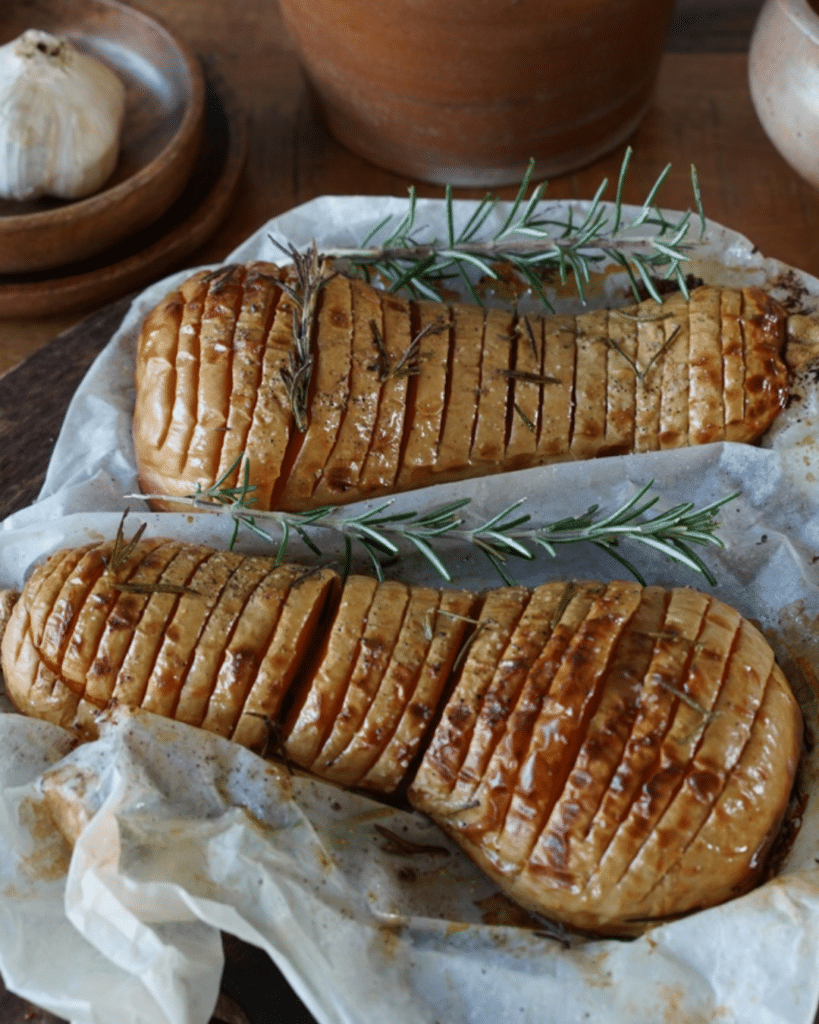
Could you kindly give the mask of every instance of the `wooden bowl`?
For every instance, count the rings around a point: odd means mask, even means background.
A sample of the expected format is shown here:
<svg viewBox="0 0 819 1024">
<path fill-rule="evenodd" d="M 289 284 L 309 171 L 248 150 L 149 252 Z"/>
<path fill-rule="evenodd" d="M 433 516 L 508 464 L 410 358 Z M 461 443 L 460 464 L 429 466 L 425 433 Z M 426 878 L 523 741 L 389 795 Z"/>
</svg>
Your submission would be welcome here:
<svg viewBox="0 0 819 1024">
<path fill-rule="evenodd" d="M 155 221 L 172 205 L 191 175 L 200 146 L 204 116 L 205 86 L 203 71 L 195 54 L 156 20 L 115 0 L 3 0 L 3 16 L 0 25 L 0 45 L 33 27 L 68 39 L 107 64 L 122 78 L 127 92 L 120 159 L 104 189 L 85 199 L 74 201 L 43 199 L 27 202 L 0 199 L 0 273 L 23 273 L 70 264 L 104 250 Z"/>
<path fill-rule="evenodd" d="M 63 266 L 26 274 L 0 275 L 0 318 L 38 317 L 90 309 L 146 285 L 183 265 L 225 218 L 240 187 L 248 146 L 247 118 L 229 86 L 220 76 L 209 74 L 206 95 L 203 140 L 190 178 L 180 195 L 167 211 L 152 224 L 90 258 Z"/>
</svg>

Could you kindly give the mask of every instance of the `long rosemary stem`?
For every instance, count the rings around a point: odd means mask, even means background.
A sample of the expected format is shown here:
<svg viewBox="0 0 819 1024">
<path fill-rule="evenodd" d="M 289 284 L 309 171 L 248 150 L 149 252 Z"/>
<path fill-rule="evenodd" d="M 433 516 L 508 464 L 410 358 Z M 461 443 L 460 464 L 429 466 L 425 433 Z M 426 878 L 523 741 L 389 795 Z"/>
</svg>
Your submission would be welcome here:
<svg viewBox="0 0 819 1024">
<path fill-rule="evenodd" d="M 407 213 L 396 222 L 390 216 L 375 225 L 359 247 L 324 249 L 323 256 L 343 261 L 366 276 L 376 271 L 395 290 L 405 289 L 433 298 L 441 298 L 440 287 L 451 276 L 457 276 L 476 301 L 481 301 L 468 270 L 475 271 L 490 279 L 499 277 L 495 264 L 503 262 L 551 308 L 543 284 L 543 268 L 554 267 L 564 283 L 572 274 L 581 299 L 585 301 L 585 285 L 596 262 L 606 257 L 620 265 L 628 277 L 636 297 L 642 289 L 659 300 L 656 277 L 675 278 L 678 287 L 686 293 L 686 283 L 682 268 L 691 245 L 686 240 L 693 222 L 691 211 L 672 217 L 662 212 L 654 203 L 671 167 L 664 168 L 647 195 L 644 204 L 628 215 L 621 198 L 632 151 L 628 149 L 622 162 L 613 205 L 602 202 L 608 183 L 605 179 L 583 213 L 570 204 L 564 211 L 541 204 L 545 183 L 528 192 L 534 164 L 530 165 L 515 199 L 506 205 L 490 194 L 476 204 L 464 222 L 458 225 L 451 187 L 445 191 L 446 236 L 420 239 L 416 190 L 410 189 Z M 691 168 L 692 195 L 703 234 L 706 228 L 696 170 Z M 492 213 L 501 214 L 502 223 L 493 229 Z"/>
<path fill-rule="evenodd" d="M 434 241 L 403 246 L 380 246 L 356 248 L 323 248 L 322 253 L 325 257 L 372 263 L 400 260 L 409 262 L 426 260 L 431 256 L 449 257 L 470 256 L 497 258 L 520 256 L 528 257 L 533 261 L 555 259 L 559 250 L 566 252 L 576 249 L 597 250 L 602 253 L 616 252 L 625 245 L 633 252 L 655 253 L 656 236 L 612 235 L 605 238 L 598 238 L 593 242 L 581 242 L 571 237 L 551 241 L 551 248 L 544 246 L 543 240 L 530 238 L 504 242 L 493 240 L 458 243 L 445 247 Z M 684 244 L 676 248 L 683 254 L 691 247 Z"/>
<path fill-rule="evenodd" d="M 367 554 L 379 579 L 383 576 L 382 558 L 400 554 L 399 541 L 411 544 L 446 581 L 453 578 L 437 549 L 442 541 L 461 541 L 483 552 L 505 583 L 514 582 L 507 566 L 510 556 L 532 560 L 538 548 L 555 557 L 557 546 L 588 543 L 610 554 L 641 583 L 645 582 L 637 567 L 620 550 L 625 541 L 656 550 L 716 583 L 713 575 L 691 545 L 724 545 L 716 533 L 716 511 L 738 495 L 732 494 L 698 510 L 689 502 L 648 517 L 659 496 L 646 497 L 653 484 L 652 480 L 619 507 L 600 517 L 596 504 L 582 514 L 537 523 L 520 511 L 521 501 L 515 502 L 478 524 L 469 526 L 461 516 L 470 499 L 459 499 L 424 512 L 390 512 L 391 500 L 358 514 L 342 506 L 326 506 L 301 513 L 258 510 L 252 508 L 252 486 L 224 487 L 225 477 L 206 491 L 181 497 L 155 494 L 125 496 L 167 501 L 228 516 L 232 522 L 232 547 L 241 527 L 277 546 L 277 559 L 282 561 L 294 533 L 316 554 L 322 554 L 312 532 L 328 529 L 344 539 L 346 572 L 355 543 Z M 270 527 L 278 531 L 278 538 L 268 533 Z"/>
</svg>

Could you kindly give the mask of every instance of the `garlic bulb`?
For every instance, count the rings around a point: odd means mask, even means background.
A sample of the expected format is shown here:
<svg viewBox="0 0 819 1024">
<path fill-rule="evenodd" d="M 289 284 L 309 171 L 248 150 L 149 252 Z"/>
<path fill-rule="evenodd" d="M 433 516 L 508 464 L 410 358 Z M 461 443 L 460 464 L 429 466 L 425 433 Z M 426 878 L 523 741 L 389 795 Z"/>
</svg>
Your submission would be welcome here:
<svg viewBox="0 0 819 1024">
<path fill-rule="evenodd" d="M 100 189 L 113 170 L 118 157 L 126 91 L 120 79 L 100 61 L 79 51 L 70 41 L 31 29 L 12 42 L 0 47 L 0 196 L 9 199 L 31 199 L 46 195 L 67 199 L 84 197 Z"/>
</svg>

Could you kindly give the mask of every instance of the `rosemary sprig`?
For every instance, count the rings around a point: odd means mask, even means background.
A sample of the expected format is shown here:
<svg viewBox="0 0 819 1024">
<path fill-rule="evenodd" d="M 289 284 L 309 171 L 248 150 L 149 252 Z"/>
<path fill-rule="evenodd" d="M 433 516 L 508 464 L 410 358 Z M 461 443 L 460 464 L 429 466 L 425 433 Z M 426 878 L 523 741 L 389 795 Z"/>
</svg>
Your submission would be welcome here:
<svg viewBox="0 0 819 1024">
<path fill-rule="evenodd" d="M 375 321 L 371 319 L 370 328 L 377 354 L 377 363 L 374 368 L 378 370 L 380 383 L 383 383 L 392 378 L 403 376 L 412 376 L 419 373 L 418 356 L 421 342 L 426 335 L 432 333 L 438 333 L 445 329 L 447 325 L 443 323 L 435 323 L 429 324 L 418 332 L 411 340 L 405 351 L 393 364 L 390 361 L 383 336 Z"/>
<path fill-rule="evenodd" d="M 669 335 L 649 359 L 645 367 L 641 369 L 635 360 L 629 356 L 619 344 L 612 339 L 607 337 L 603 339 L 606 344 L 620 355 L 629 365 L 637 380 L 641 385 L 645 383 L 653 367 L 658 364 L 661 358 L 674 342 L 681 328 L 681 324 L 676 324 Z"/>
<path fill-rule="evenodd" d="M 130 540 L 125 541 L 124 526 L 128 514 L 126 510 L 121 517 L 110 555 L 107 560 L 105 574 L 115 578 L 111 588 L 120 592 L 149 595 L 154 593 L 187 594 L 199 596 L 196 591 L 186 586 L 161 581 L 141 582 L 116 580 L 117 573 L 124 568 L 140 541 L 147 525 L 142 522 Z"/>
<path fill-rule="evenodd" d="M 628 147 L 621 166 L 612 208 L 602 206 L 608 180 L 603 180 L 582 219 L 576 218 L 571 207 L 565 217 L 540 207 L 546 184 L 539 184 L 528 194 L 535 163 L 531 163 L 500 225 L 488 239 L 479 237 L 494 212 L 502 209 L 499 199 L 489 194 L 480 201 L 463 226 L 457 226 L 451 186 L 445 188 L 446 238 L 421 239 L 415 188 L 410 188 L 407 213 L 394 224 L 392 216 L 377 222 L 358 248 L 323 249 L 323 256 L 346 261 L 369 278 L 374 271 L 381 275 L 395 292 L 407 287 L 412 293 L 440 300 L 444 283 L 458 276 L 477 303 L 481 301 L 467 271 L 471 268 L 491 279 L 499 278 L 495 263 L 507 263 L 547 307 L 552 309 L 543 287 L 544 269 L 555 268 L 563 285 L 572 274 L 581 299 L 586 302 L 585 285 L 590 281 L 593 265 L 607 256 L 620 265 L 627 274 L 635 297 L 639 297 L 641 284 L 652 298 L 661 301 L 655 278 L 675 279 L 681 292 L 688 294 L 682 264 L 688 259 L 686 239 L 693 223 L 691 210 L 672 220 L 656 204 L 656 197 L 671 168 L 668 164 L 659 175 L 637 213 L 627 219 L 622 200 L 624 182 L 633 153 Z M 692 165 L 691 180 L 694 200 L 703 235 L 705 222 L 696 170 Z M 372 240 L 385 232 L 378 245 L 371 245 Z"/>
<path fill-rule="evenodd" d="M 692 502 L 683 503 L 648 517 L 660 497 L 647 496 L 655 481 L 651 480 L 621 506 L 599 518 L 599 505 L 592 505 L 584 514 L 536 524 L 529 515 L 520 511 L 524 498 L 512 503 L 484 522 L 469 526 L 461 515 L 471 499 L 457 499 L 427 511 L 390 512 L 391 499 L 356 515 L 342 506 L 326 506 L 301 513 L 255 510 L 246 460 L 241 483 L 233 488 L 224 484 L 241 460 L 208 489 L 183 497 L 156 494 L 127 496 L 169 501 L 228 515 L 232 522 L 231 549 L 242 527 L 271 543 L 277 543 L 277 561 L 282 562 L 294 531 L 315 555 L 322 555 L 312 533 L 320 529 L 332 531 L 342 538 L 344 546 L 344 574 L 349 573 L 355 544 L 368 555 L 378 579 L 383 579 L 383 559 L 398 557 L 402 540 L 418 551 L 443 579 L 451 581 L 453 577 L 437 549 L 442 541 L 462 541 L 482 552 L 505 583 L 514 583 L 507 564 L 511 557 L 533 560 L 539 548 L 554 557 L 560 545 L 589 543 L 610 555 L 640 582 L 646 583 L 635 564 L 621 552 L 624 541 L 653 549 L 701 574 L 714 586 L 716 579 L 692 545 L 725 547 L 716 533 L 716 512 L 738 495 L 734 493 L 697 510 Z M 268 530 L 279 530 L 277 539 Z"/>
<path fill-rule="evenodd" d="M 124 525 L 127 514 L 127 510 L 122 515 L 113 544 L 112 549 L 106 564 L 106 574 L 115 577 L 119 570 L 124 567 L 140 540 L 146 528 L 146 524 L 142 523 L 131 539 L 126 542 L 124 532 Z"/>
<path fill-rule="evenodd" d="M 271 241 L 292 261 L 296 285 L 280 280 L 281 286 L 293 302 L 293 344 L 287 365 L 280 373 L 298 432 L 305 433 L 309 424 L 309 392 L 314 360 L 313 343 L 318 296 L 322 286 L 339 270 L 329 271 L 330 261 L 338 261 L 370 278 L 375 271 L 388 281 L 393 292 L 406 288 L 414 294 L 441 300 L 444 283 L 457 276 L 477 304 L 482 302 L 468 269 L 498 280 L 497 263 L 506 264 L 529 286 L 548 310 L 552 309 L 544 287 L 545 270 L 556 269 L 564 286 L 571 273 L 583 303 L 594 264 L 607 257 L 625 269 L 636 299 L 640 299 L 640 284 L 657 302 L 661 300 L 655 277 L 675 278 L 678 288 L 687 296 L 687 286 L 681 265 L 688 259 L 686 238 L 693 218 L 690 210 L 674 220 L 663 213 L 654 201 L 671 168 L 669 164 L 661 172 L 636 215 L 627 220 L 621 197 L 633 150 L 627 149 L 622 163 L 612 208 L 602 206 L 608 180 L 602 181 L 584 217 L 577 220 L 571 206 L 563 218 L 541 205 L 546 183 L 530 188 L 535 162 L 529 164 L 514 200 L 504 209 L 497 197 L 487 193 L 462 226 L 457 226 L 452 186 L 445 189 L 446 238 L 422 241 L 418 236 L 416 190 L 410 187 L 408 210 L 394 227 L 389 216 L 375 225 L 358 248 L 323 248 L 320 253 L 315 240 L 304 253 L 271 237 Z M 706 226 L 696 171 L 692 164 L 691 183 L 703 234 Z M 503 212 L 502 222 L 489 238 L 480 238 L 495 211 Z M 373 339 L 382 365 L 385 357 L 383 340 L 373 328 Z M 413 350 L 395 370 L 412 374 Z M 388 228 L 387 234 L 376 247 L 368 243 Z M 229 266 L 213 273 L 230 275 L 234 268 Z M 645 227 L 648 233 L 634 233 Z"/>
<path fill-rule="evenodd" d="M 326 261 L 318 252 L 315 242 L 306 252 L 301 253 L 292 246 L 284 247 L 273 239 L 271 240 L 292 260 L 297 286 L 293 287 L 284 280 L 279 280 L 280 285 L 294 303 L 293 320 L 293 346 L 289 354 L 288 366 L 281 370 L 281 377 L 285 387 L 296 427 L 302 434 L 308 428 L 308 412 L 309 388 L 313 365 L 312 339 L 318 294 L 330 276 L 326 272 Z"/>
</svg>

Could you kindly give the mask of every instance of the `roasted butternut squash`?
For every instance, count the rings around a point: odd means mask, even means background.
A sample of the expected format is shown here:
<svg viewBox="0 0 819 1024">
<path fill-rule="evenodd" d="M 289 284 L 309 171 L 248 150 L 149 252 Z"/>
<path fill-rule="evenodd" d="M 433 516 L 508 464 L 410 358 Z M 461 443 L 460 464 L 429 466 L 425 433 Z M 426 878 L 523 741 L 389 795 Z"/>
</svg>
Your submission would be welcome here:
<svg viewBox="0 0 819 1024">
<path fill-rule="evenodd" d="M 375 497 L 427 485 L 554 462 L 697 445 L 720 440 L 753 442 L 765 432 L 787 402 L 788 372 L 782 356 L 786 312 L 760 289 L 696 288 L 687 300 L 679 294 L 629 307 L 570 316 L 520 317 L 471 305 L 401 300 L 359 281 L 333 276 L 318 293 L 305 432 L 298 430 L 282 379 L 292 348 L 293 301 L 280 286 L 289 273 L 270 264 L 256 263 L 195 276 L 157 306 L 146 318 L 138 345 L 133 436 L 141 485 L 144 492 L 181 497 L 209 487 L 244 453 L 257 507 L 293 511 Z"/>
<path fill-rule="evenodd" d="M 281 566 L 266 558 L 228 554 L 171 541 L 141 540 L 119 552 L 109 543 L 54 554 L 33 572 L 20 595 L 3 597 L 2 668 L 9 694 L 20 711 L 95 735 L 97 713 L 118 702 L 168 715 L 285 759 L 326 780 L 408 802 L 433 818 L 515 901 L 572 927 L 601 934 L 628 935 L 650 924 L 743 894 L 759 880 L 788 804 L 801 749 L 801 712 L 763 634 L 727 604 L 692 589 L 643 587 L 634 582 L 576 582 L 498 588 L 484 593 L 426 588 L 351 575 L 343 584 L 331 570 Z"/>
</svg>

